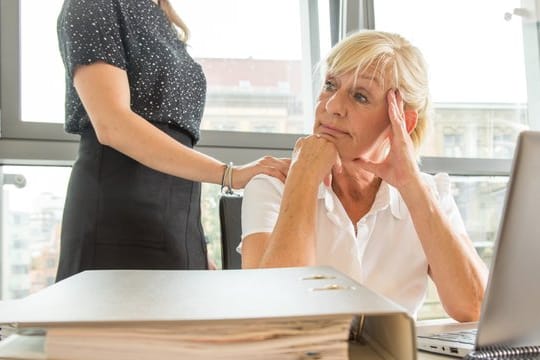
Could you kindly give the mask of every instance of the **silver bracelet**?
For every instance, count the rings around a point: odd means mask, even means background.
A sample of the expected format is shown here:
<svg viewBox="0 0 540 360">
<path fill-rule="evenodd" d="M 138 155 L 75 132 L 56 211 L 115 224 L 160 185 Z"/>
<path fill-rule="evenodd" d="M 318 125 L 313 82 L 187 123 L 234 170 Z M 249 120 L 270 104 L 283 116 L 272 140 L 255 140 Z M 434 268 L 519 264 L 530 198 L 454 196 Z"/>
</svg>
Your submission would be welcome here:
<svg viewBox="0 0 540 360">
<path fill-rule="evenodd" d="M 229 162 L 229 163 L 225 165 L 225 167 L 222 179 L 221 187 L 221 191 L 222 193 L 231 194 L 233 193 L 232 180 L 233 166 L 233 162 Z"/>
</svg>

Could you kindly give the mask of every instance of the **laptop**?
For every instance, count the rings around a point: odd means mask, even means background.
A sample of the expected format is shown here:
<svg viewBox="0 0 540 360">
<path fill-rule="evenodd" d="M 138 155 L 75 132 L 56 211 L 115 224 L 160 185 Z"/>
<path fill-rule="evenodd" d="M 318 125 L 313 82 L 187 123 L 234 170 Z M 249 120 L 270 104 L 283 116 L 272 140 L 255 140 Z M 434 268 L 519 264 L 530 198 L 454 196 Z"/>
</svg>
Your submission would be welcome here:
<svg viewBox="0 0 540 360">
<path fill-rule="evenodd" d="M 510 348 L 540 345 L 540 131 L 525 131 L 519 134 L 514 156 L 512 167 L 497 237 L 494 246 L 494 253 L 479 323 L 457 324 L 450 325 L 451 330 L 431 334 L 428 328 L 417 332 L 417 346 L 419 350 L 440 353 L 457 357 L 462 357 L 474 350 L 478 351 L 490 348 L 504 346 Z"/>
</svg>

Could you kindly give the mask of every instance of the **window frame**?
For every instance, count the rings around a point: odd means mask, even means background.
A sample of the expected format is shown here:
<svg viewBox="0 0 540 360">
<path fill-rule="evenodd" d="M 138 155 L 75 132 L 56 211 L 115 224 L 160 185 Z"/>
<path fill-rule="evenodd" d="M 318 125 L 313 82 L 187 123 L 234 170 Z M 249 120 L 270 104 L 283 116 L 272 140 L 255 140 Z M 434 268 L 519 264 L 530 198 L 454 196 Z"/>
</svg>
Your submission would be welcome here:
<svg viewBox="0 0 540 360">
<path fill-rule="evenodd" d="M 0 140 L 5 139 L 14 139 L 60 141 L 66 141 L 77 142 L 77 137 L 64 132 L 62 124 L 38 123 L 21 121 L 21 110 L 20 91 L 21 87 L 20 78 L 20 0 L 3 0 L 0 4 L 0 26 L 4 29 L 9 29 L 9 31 L 2 31 L 0 37 L 0 44 L 2 57 L 0 61 L 0 109 L 2 110 L 0 121 Z"/>
</svg>

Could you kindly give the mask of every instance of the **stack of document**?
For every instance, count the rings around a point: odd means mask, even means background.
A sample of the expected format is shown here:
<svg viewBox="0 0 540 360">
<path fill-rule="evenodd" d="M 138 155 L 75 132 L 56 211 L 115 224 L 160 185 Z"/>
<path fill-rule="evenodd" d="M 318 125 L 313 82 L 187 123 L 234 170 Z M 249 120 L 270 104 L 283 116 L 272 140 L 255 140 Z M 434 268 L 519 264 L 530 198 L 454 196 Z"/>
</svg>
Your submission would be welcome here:
<svg viewBox="0 0 540 360">
<path fill-rule="evenodd" d="M 177 325 L 158 325 L 143 327 L 82 327 L 50 329 L 47 334 L 46 351 L 49 358 L 60 359 L 119 359 L 163 360 L 174 359 L 277 359 L 348 359 L 348 347 L 347 340 L 349 332 L 350 316 L 339 316 L 334 318 L 284 320 L 268 320 L 196 323 Z"/>
<path fill-rule="evenodd" d="M 44 339 L 44 356 L 53 359 L 116 359 L 168 360 L 174 359 L 349 359 L 353 353 L 364 359 L 415 359 L 414 323 L 402 308 L 374 293 L 334 269 L 326 267 L 209 271 L 104 270 L 86 271 L 62 281 L 26 298 L 7 304 L 0 304 L 0 324 L 10 324 L 22 329 L 37 328 L 47 330 Z M 351 323 L 356 336 L 359 342 L 350 341 Z"/>
</svg>

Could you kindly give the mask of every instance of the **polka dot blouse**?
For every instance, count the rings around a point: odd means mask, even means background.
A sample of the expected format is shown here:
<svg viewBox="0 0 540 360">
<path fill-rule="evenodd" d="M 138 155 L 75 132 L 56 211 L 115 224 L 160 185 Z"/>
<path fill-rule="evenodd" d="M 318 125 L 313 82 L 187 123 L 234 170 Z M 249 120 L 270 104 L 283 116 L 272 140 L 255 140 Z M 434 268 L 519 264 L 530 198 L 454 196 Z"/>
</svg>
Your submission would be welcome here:
<svg viewBox="0 0 540 360">
<path fill-rule="evenodd" d="M 195 62 L 186 51 L 185 46 L 161 9 L 151 0 L 66 0 L 59 16 L 57 26 L 60 51 L 66 70 L 66 113 L 65 128 L 67 132 L 79 134 L 91 126 L 88 116 L 73 86 L 73 74 L 77 66 L 103 61 L 126 71 L 129 81 L 132 110 L 150 122 L 163 123 L 172 122 L 192 136 L 196 142 L 199 138 L 199 129 L 204 107 L 206 92 L 206 81 L 200 65 Z"/>
</svg>

